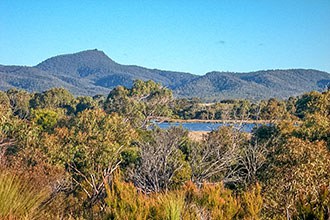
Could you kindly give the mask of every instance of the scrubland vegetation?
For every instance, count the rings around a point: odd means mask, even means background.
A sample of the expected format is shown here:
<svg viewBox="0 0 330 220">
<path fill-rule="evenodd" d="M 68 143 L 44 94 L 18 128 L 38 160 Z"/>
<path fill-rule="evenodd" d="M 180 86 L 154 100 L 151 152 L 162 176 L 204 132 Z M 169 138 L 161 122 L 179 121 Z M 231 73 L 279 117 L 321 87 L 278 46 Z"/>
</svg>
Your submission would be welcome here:
<svg viewBox="0 0 330 220">
<path fill-rule="evenodd" d="M 171 91 L 151 81 L 145 82 L 137 80 L 131 89 L 117 87 L 107 96 L 75 97 L 64 89 L 55 88 L 41 93 L 30 93 L 13 89 L 0 93 L 0 219 L 186 219 L 330 219 L 330 91 L 310 93 L 284 100 L 272 99 L 254 103 L 243 100 L 229 100 L 209 105 L 201 105 L 197 100 L 173 99 Z M 188 139 L 188 131 L 177 127 L 166 130 L 148 129 L 149 121 L 157 117 L 190 119 L 195 118 L 208 119 L 269 120 L 269 125 L 258 126 L 251 134 L 244 133 L 235 127 L 222 127 L 205 135 L 201 142 Z"/>
</svg>

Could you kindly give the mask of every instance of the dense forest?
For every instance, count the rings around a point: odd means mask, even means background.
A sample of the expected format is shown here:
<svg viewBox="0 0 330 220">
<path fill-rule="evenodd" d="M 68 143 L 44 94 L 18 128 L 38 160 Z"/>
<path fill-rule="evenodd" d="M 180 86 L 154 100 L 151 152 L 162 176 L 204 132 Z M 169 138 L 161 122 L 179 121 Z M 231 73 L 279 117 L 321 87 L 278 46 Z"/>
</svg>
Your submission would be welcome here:
<svg viewBox="0 0 330 220">
<path fill-rule="evenodd" d="M 99 95 L 75 97 L 65 89 L 55 88 L 39 93 L 31 93 L 21 90 L 11 89 L 0 94 L 0 219 L 199 219 L 330 219 L 330 91 L 312 92 L 284 100 L 272 99 L 256 102 L 241 100 L 224 100 L 220 102 L 204 104 L 197 99 L 173 99 L 172 91 L 155 82 L 136 80 L 131 88 L 117 87 L 106 96 Z M 149 126 L 153 119 L 210 119 L 243 121 L 250 120 L 269 120 L 267 124 L 258 126 L 250 133 L 245 133 L 235 126 L 225 126 L 206 134 L 201 142 L 188 139 L 188 131 L 176 126 L 166 130 Z"/>
</svg>

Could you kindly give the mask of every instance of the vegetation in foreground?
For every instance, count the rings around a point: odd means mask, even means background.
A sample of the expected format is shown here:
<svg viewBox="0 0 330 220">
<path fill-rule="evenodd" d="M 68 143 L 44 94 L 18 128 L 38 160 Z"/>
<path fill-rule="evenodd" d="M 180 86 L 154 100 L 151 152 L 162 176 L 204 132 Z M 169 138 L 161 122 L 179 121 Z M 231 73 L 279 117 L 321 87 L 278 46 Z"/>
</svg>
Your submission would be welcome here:
<svg viewBox="0 0 330 220">
<path fill-rule="evenodd" d="M 258 103 L 230 100 L 205 106 L 191 100 L 173 100 L 171 91 L 153 82 L 136 81 L 131 89 L 119 87 L 111 91 L 108 97 L 73 97 L 67 90 L 55 88 L 41 93 L 32 94 L 19 90 L 9 90 L 0 94 L 0 219 L 289 219 L 330 219 L 330 171 L 330 91 L 310 93 L 283 101 L 272 99 Z M 265 119 L 273 121 L 270 125 L 257 127 L 251 134 L 246 134 L 234 127 L 223 127 L 204 136 L 202 140 L 197 142 L 188 138 L 188 132 L 181 128 L 171 128 L 167 130 L 148 129 L 150 120 L 157 117 L 193 118 L 197 115 L 210 118 L 227 117 L 234 119 Z"/>
</svg>

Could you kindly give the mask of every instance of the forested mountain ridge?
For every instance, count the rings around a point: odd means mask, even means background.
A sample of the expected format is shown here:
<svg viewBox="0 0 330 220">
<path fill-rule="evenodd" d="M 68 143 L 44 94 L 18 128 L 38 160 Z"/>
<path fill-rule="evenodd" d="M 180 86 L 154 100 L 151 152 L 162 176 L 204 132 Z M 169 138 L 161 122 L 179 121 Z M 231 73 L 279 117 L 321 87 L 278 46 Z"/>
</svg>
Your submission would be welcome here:
<svg viewBox="0 0 330 220">
<path fill-rule="evenodd" d="M 325 72 L 308 69 L 290 69 L 288 70 L 271 70 L 243 73 L 219 72 L 212 72 L 192 80 L 188 83 L 177 88 L 175 91 L 179 96 L 186 96 L 187 94 L 209 100 L 230 99 L 243 99 L 255 100 L 266 99 L 271 97 L 282 98 L 286 98 L 292 96 L 296 96 L 308 91 L 317 90 L 324 90 L 330 83 L 330 74 Z"/>
<path fill-rule="evenodd" d="M 330 83 L 330 74 L 325 72 L 314 70 L 297 69 L 283 70 L 269 70 L 246 73 L 220 72 L 211 72 L 201 76 L 181 72 L 167 71 L 152 69 L 131 65 L 122 65 L 117 63 L 108 57 L 104 52 L 97 50 L 88 50 L 72 54 L 61 55 L 50 58 L 33 67 L 19 66 L 8 66 L 0 65 L 0 90 L 6 90 L 13 87 L 24 89 L 30 91 L 43 91 L 53 87 L 62 87 L 67 89 L 76 95 L 84 95 L 107 94 L 110 90 L 119 85 L 131 87 L 135 79 L 148 80 L 153 80 L 161 83 L 174 91 L 174 95 L 178 97 L 199 97 L 209 101 L 225 99 L 240 98 L 244 98 L 254 100 L 266 99 L 271 97 L 284 98 L 301 94 L 309 91 L 316 90 L 320 91 L 327 87 Z"/>
</svg>

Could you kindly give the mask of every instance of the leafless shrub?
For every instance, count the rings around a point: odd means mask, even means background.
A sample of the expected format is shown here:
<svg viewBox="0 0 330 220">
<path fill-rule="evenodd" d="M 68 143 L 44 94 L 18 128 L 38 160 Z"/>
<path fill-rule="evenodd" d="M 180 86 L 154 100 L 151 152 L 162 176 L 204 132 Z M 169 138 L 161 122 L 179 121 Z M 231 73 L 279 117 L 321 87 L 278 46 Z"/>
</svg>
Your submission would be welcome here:
<svg viewBox="0 0 330 220">
<path fill-rule="evenodd" d="M 157 130 L 152 136 L 152 141 L 140 143 L 140 162 L 134 171 L 133 180 L 136 186 L 145 192 L 158 192 L 162 190 L 167 190 L 171 185 L 175 183 L 176 175 L 183 171 L 186 166 L 184 159 L 184 155 L 179 147 L 183 144 L 186 133 L 182 128 L 176 128 L 174 127 L 167 130 Z"/>
<path fill-rule="evenodd" d="M 200 184 L 206 181 L 233 181 L 232 177 L 236 176 L 231 172 L 235 170 L 231 168 L 237 163 L 240 146 L 243 140 L 243 136 L 235 129 L 231 127 L 223 127 L 218 130 L 214 131 L 207 135 L 202 143 L 193 145 L 191 151 L 189 160 L 192 171 L 192 181 L 196 183 L 196 184 Z"/>
</svg>

